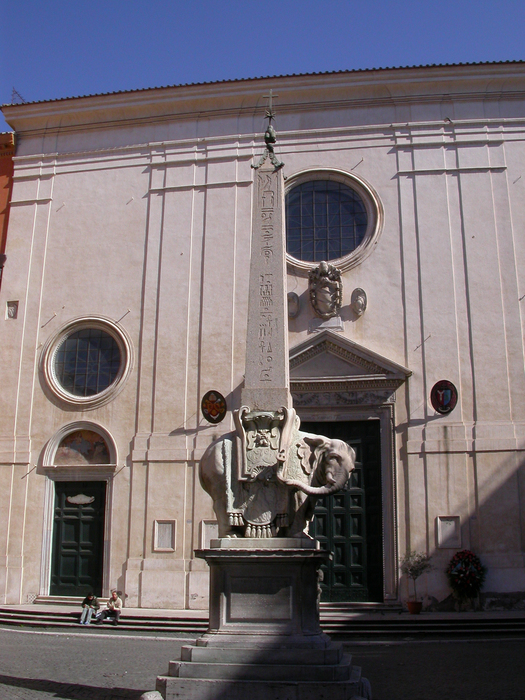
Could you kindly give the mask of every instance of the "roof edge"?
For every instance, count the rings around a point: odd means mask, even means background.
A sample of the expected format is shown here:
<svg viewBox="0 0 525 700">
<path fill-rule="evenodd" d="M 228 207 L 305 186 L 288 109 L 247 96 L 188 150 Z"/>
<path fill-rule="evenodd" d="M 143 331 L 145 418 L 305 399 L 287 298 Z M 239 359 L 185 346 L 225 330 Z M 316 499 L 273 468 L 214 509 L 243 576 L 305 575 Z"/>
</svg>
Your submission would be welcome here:
<svg viewBox="0 0 525 700">
<path fill-rule="evenodd" d="M 22 107 L 34 105 L 41 105 L 93 98 L 111 96 L 142 93 L 180 88 L 203 87 L 207 86 L 245 83 L 265 80 L 322 76 L 344 75 L 394 71 L 452 68 L 482 66 L 488 66 L 525 65 L 525 60 L 508 60 L 506 61 L 491 61 L 469 62 L 434 64 L 422 64 L 410 66 L 399 66 L 370 68 L 348 69 L 333 71 L 324 71 L 308 73 L 297 73 L 250 77 L 176 84 L 99 93 L 95 93 L 19 103 L 5 103 L 0 105 L 0 109 L 12 107 Z"/>
</svg>

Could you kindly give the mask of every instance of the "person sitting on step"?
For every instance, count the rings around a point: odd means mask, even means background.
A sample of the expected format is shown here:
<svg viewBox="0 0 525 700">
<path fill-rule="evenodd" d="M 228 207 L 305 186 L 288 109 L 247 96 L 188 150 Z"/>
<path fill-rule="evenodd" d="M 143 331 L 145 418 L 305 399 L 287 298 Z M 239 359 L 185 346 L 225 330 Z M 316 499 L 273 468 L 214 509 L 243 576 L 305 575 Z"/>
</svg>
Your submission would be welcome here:
<svg viewBox="0 0 525 700">
<path fill-rule="evenodd" d="M 111 590 L 111 595 L 107 602 L 106 609 L 101 612 L 97 617 L 96 624 L 102 624 L 105 619 L 109 617 L 113 618 L 113 624 L 114 626 L 118 625 L 119 618 L 122 610 L 122 601 L 118 594 L 117 590 Z"/>
<path fill-rule="evenodd" d="M 99 607 L 98 599 L 94 595 L 91 591 L 86 596 L 82 602 L 82 612 L 80 618 L 80 624 L 85 625 L 89 625 L 94 612 L 98 611 Z"/>
</svg>

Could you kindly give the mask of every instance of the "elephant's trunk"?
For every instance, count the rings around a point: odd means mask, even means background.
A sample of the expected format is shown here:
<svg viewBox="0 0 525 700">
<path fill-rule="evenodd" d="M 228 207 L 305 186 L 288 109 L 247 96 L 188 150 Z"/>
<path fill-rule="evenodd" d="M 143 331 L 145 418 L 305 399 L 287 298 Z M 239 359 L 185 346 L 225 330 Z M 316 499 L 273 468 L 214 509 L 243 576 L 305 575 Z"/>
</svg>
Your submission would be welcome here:
<svg viewBox="0 0 525 700">
<path fill-rule="evenodd" d="M 344 480 L 336 481 L 335 480 L 329 485 L 317 487 L 295 480 L 282 480 L 283 483 L 290 487 L 295 488 L 310 496 L 321 497 L 326 495 L 330 495 L 342 489 L 347 481 L 348 475 Z"/>
</svg>

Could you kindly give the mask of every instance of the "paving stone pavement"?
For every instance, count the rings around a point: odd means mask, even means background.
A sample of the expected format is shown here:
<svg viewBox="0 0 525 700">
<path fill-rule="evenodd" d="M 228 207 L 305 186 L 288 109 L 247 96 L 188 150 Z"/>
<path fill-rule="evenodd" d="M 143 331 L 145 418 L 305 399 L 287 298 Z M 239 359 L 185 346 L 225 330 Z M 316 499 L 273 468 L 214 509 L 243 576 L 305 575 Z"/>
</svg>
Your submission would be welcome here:
<svg viewBox="0 0 525 700">
<path fill-rule="evenodd" d="M 22 678 L 0 675 L 0 698 L 12 700 L 43 700 L 47 698 L 70 700 L 138 700 L 143 691 L 139 690 L 135 691 L 123 688 L 110 688 L 106 689 L 83 685 L 57 682 L 53 681 Z"/>
<path fill-rule="evenodd" d="M 0 700 L 137 700 L 143 692 L 154 689 L 156 676 L 166 672 L 169 660 L 178 658 L 181 644 L 194 642 L 194 638 L 134 636 L 119 634 L 118 630 L 108 629 L 109 635 L 97 630 L 66 632 L 41 632 L 0 628 Z M 352 653 L 354 662 L 362 667 L 364 676 L 371 681 L 374 700 L 494 700 L 499 697 L 508 700 L 525 700 L 525 639 L 473 640 L 466 641 L 408 640 L 374 643 L 345 643 L 346 651 Z"/>
<path fill-rule="evenodd" d="M 61 700 L 137 700 L 144 691 L 154 689 L 156 676 L 166 672 L 169 659 L 178 657 L 183 639 L 162 639 L 119 635 L 117 631 L 113 634 L 99 633 L 81 629 L 77 632 L 41 632 L 0 628 L 0 700 L 43 700 L 49 698 Z"/>
</svg>

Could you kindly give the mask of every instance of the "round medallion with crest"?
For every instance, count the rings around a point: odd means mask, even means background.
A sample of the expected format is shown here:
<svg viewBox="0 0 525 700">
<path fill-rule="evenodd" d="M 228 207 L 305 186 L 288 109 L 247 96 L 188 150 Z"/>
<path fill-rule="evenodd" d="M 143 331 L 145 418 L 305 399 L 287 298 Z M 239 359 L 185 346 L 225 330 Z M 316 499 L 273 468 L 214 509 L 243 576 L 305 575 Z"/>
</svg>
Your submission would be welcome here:
<svg viewBox="0 0 525 700">
<path fill-rule="evenodd" d="M 225 398 L 218 391 L 210 390 L 202 397 L 201 406 L 202 414 L 207 421 L 213 424 L 217 424 L 223 420 L 227 411 L 227 406 Z"/>
<path fill-rule="evenodd" d="M 458 393 L 454 384 L 448 380 L 441 380 L 433 386 L 430 397 L 431 403 L 435 411 L 443 415 L 450 413 L 456 406 L 458 398 Z"/>
</svg>

